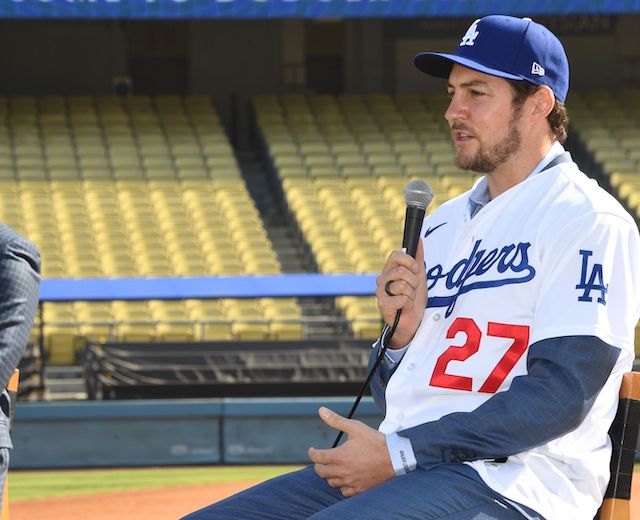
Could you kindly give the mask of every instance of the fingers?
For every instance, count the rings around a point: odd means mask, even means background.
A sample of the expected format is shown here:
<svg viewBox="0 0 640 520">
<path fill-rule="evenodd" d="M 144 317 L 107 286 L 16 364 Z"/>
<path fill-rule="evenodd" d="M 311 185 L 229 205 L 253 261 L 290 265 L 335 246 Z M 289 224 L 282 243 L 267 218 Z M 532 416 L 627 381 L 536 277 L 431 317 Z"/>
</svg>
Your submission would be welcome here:
<svg viewBox="0 0 640 520">
<path fill-rule="evenodd" d="M 396 317 L 398 310 L 402 310 L 402 317 L 389 346 L 393 348 L 406 345 L 410 341 L 421 322 L 426 304 L 427 288 L 423 247 L 421 239 L 418 245 L 415 259 L 401 251 L 395 251 L 391 253 L 386 262 L 383 271 L 376 280 L 376 302 L 385 322 L 389 325 L 393 323 Z"/>
<path fill-rule="evenodd" d="M 348 497 L 358 494 L 356 488 L 352 486 L 347 476 L 343 475 L 339 466 L 316 463 L 314 466 L 314 470 L 321 478 L 325 479 L 329 486 L 336 489 L 340 489 L 343 496 Z"/>
<path fill-rule="evenodd" d="M 343 417 L 340 415 L 325 407 L 319 407 L 319 415 L 326 424 L 333 428 L 337 430 L 343 431 L 348 434 L 351 428 L 350 427 L 354 421 Z"/>
<path fill-rule="evenodd" d="M 344 497 L 349 497 L 354 496 L 364 490 L 359 490 L 350 483 L 348 479 L 341 476 L 326 476 L 330 473 L 326 470 L 330 467 L 324 467 L 326 466 L 315 464 L 314 469 L 319 476 L 325 479 L 330 488 L 339 489 Z"/>
<path fill-rule="evenodd" d="M 403 296 L 411 300 L 415 298 L 415 297 L 419 282 L 416 280 L 408 281 L 404 279 L 394 278 L 392 274 L 389 279 L 382 285 L 383 293 L 391 299 L 395 298 L 398 303 L 402 301 L 399 297 Z"/>
<path fill-rule="evenodd" d="M 421 276 L 403 266 L 395 266 L 383 272 L 377 279 L 376 295 L 378 308 L 386 317 L 391 316 L 397 309 L 410 309 L 416 299 L 421 286 L 420 277 Z"/>
<path fill-rule="evenodd" d="M 385 284 L 390 283 L 387 287 L 394 296 L 406 294 L 414 291 L 420 285 L 420 279 L 424 272 L 424 264 L 422 248 L 418 247 L 419 254 L 416 259 L 401 251 L 393 251 L 390 255 L 386 262 L 382 272 L 377 279 L 377 292 L 378 296 L 387 296 L 392 297 L 385 289 Z"/>
<path fill-rule="evenodd" d="M 326 480 L 329 486 L 336 489 L 340 489 L 342 495 L 347 498 L 354 496 L 358 493 L 355 488 L 348 485 L 344 483 L 343 479 L 328 479 Z"/>
<path fill-rule="evenodd" d="M 346 484 L 341 464 L 336 464 L 337 460 L 333 455 L 332 450 L 319 450 L 311 447 L 308 451 L 309 458 L 314 462 L 314 470 L 318 476 L 326 480 L 331 487 L 336 488 L 340 488 Z"/>
<path fill-rule="evenodd" d="M 356 426 L 356 421 L 347 419 L 325 407 L 320 407 L 318 413 L 322 420 L 331 427 L 337 430 L 343 431 L 348 434 L 354 430 Z M 336 458 L 336 449 L 318 449 L 311 447 L 308 451 L 309 458 L 317 465 L 327 465 L 335 462 Z M 318 474 L 326 479 L 329 475 Z"/>
<path fill-rule="evenodd" d="M 423 271 L 425 267 L 424 258 L 424 251 L 422 243 L 422 239 L 419 239 L 418 246 L 415 259 L 416 263 L 418 264 L 419 272 Z"/>
<path fill-rule="evenodd" d="M 418 255 L 423 256 L 422 248 L 419 246 L 417 255 L 415 259 L 406 253 L 397 250 L 392 252 L 388 258 L 383 269 L 383 274 L 390 269 L 397 268 L 403 268 L 417 276 L 423 270 L 423 264 L 419 262 L 419 258 Z"/>
<path fill-rule="evenodd" d="M 332 454 L 330 449 L 324 450 L 315 448 L 311 446 L 308 450 L 308 455 L 311 461 L 318 465 L 327 465 L 333 462 Z M 325 477 L 329 475 L 318 475 Z"/>
</svg>

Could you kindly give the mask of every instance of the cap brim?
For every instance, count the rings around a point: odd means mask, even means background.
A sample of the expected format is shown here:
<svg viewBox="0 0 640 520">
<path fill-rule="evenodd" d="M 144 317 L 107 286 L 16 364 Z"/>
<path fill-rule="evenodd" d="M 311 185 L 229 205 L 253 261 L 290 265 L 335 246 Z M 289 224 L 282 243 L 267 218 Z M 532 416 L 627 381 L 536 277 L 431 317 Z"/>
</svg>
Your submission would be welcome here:
<svg viewBox="0 0 640 520">
<path fill-rule="evenodd" d="M 450 54 L 430 52 L 418 53 L 414 58 L 414 63 L 417 69 L 426 74 L 433 76 L 448 79 L 453 64 L 455 63 L 474 70 L 491 75 L 507 79 L 520 80 L 526 79 L 521 76 L 516 75 L 486 66 L 473 60 L 459 56 Z"/>
</svg>

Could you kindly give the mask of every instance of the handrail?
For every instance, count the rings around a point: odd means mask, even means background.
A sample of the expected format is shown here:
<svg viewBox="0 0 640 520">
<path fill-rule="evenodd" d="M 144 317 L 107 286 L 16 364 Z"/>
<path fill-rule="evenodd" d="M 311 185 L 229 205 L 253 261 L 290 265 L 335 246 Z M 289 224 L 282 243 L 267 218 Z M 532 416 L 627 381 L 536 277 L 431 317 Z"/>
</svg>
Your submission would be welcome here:
<svg viewBox="0 0 640 520">
<path fill-rule="evenodd" d="M 375 282 L 376 274 L 338 274 L 298 273 L 294 274 L 231 276 L 209 276 L 150 278 L 99 278 L 77 279 L 44 279 L 41 284 L 40 295 L 40 302 L 71 302 L 76 301 L 153 300 L 210 299 L 227 298 L 300 297 L 372 296 L 375 291 Z"/>
</svg>

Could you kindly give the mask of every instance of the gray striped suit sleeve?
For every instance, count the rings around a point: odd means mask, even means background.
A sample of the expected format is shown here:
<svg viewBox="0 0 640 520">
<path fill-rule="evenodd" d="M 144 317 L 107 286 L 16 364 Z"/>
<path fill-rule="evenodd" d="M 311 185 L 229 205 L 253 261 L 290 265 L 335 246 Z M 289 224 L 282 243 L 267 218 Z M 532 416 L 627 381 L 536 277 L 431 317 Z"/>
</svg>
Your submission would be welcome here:
<svg viewBox="0 0 640 520">
<path fill-rule="evenodd" d="M 9 379 L 24 353 L 38 306 L 40 281 L 40 255 L 35 245 L 6 226 L 0 224 L 0 385 L 3 390 L 6 386 Z M 8 428 L 8 408 L 6 391 L 0 399 L 2 410 L 0 414 L 0 447 L 11 447 Z"/>
</svg>

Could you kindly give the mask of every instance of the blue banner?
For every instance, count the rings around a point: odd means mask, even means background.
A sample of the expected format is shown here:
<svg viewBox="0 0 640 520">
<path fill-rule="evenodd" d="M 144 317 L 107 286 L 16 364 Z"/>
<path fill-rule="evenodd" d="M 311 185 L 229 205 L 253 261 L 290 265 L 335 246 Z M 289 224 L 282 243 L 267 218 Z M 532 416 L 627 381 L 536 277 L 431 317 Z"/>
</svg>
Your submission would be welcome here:
<svg viewBox="0 0 640 520">
<path fill-rule="evenodd" d="M 488 14 L 542 15 L 595 14 L 616 14 L 640 12 L 640 0 L 409 0 L 0 0 L 0 18 L 119 19 L 241 19 L 312 18 L 419 17 L 446 17 L 479 16 Z"/>
<path fill-rule="evenodd" d="M 331 297 L 348 295 L 355 296 L 371 296 L 375 294 L 375 274 L 326 274 L 304 273 L 255 276 L 217 276 L 148 278 L 88 279 L 43 279 L 40 292 L 40 301 L 47 302 L 134 300 L 165 299 L 163 300 L 188 299 L 248 298 L 273 297 Z"/>
</svg>

